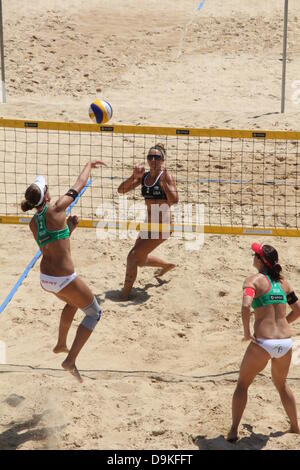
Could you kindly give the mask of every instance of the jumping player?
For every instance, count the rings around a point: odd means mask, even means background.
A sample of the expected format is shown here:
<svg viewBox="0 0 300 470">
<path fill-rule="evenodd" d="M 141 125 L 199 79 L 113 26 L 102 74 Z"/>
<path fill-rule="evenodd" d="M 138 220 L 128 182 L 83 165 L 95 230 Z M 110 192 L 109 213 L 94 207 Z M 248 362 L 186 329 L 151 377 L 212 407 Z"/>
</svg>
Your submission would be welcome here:
<svg viewBox="0 0 300 470">
<path fill-rule="evenodd" d="M 54 353 L 68 353 L 66 359 L 62 362 L 62 367 L 73 375 L 81 382 L 81 377 L 76 367 L 75 362 L 80 351 L 90 336 L 101 316 L 101 309 L 94 295 L 82 279 L 76 274 L 71 256 L 70 243 L 70 236 L 78 223 L 77 216 L 69 217 L 66 222 L 65 211 L 84 187 L 88 180 L 92 168 L 97 168 L 104 163 L 99 160 L 88 162 L 71 189 L 54 203 L 50 204 L 50 193 L 43 176 L 38 176 L 33 184 L 26 189 L 25 198 L 20 205 L 24 212 L 35 208 L 36 212 L 30 223 L 30 229 L 42 253 L 42 259 L 40 265 L 40 282 L 43 289 L 54 294 L 65 303 L 61 316 L 57 345 L 53 348 Z M 84 312 L 85 317 L 77 329 L 77 333 L 70 350 L 68 350 L 66 340 L 73 319 L 78 308 Z"/>
</svg>

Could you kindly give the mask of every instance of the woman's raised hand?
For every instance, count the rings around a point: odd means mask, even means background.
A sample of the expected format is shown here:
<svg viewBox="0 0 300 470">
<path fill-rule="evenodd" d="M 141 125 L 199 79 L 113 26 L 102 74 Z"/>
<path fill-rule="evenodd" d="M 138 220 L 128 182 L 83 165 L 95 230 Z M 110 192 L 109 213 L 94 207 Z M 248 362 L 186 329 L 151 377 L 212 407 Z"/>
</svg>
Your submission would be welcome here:
<svg viewBox="0 0 300 470">
<path fill-rule="evenodd" d="M 145 172 L 145 167 L 141 165 L 136 165 L 134 168 L 133 173 L 134 179 L 138 181 L 138 180 L 142 179 L 143 176 Z"/>
<path fill-rule="evenodd" d="M 70 233 L 72 233 L 77 226 L 79 222 L 79 220 L 77 216 L 69 216 L 67 220 L 67 223 L 69 227 Z"/>
</svg>

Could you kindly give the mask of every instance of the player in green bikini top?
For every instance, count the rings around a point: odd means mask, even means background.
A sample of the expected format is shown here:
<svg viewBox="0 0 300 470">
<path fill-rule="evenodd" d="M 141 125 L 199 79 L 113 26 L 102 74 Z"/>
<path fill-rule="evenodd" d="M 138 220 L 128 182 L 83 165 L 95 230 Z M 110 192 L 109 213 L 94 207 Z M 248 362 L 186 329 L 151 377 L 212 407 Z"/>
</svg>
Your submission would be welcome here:
<svg viewBox="0 0 300 470">
<path fill-rule="evenodd" d="M 37 229 L 36 241 L 40 248 L 41 248 L 49 243 L 56 241 L 56 240 L 67 239 L 70 237 L 70 231 L 68 223 L 65 228 L 56 230 L 49 230 L 46 225 L 46 214 L 48 210 L 49 206 L 46 204 L 42 211 L 38 213 L 38 212 L 34 215 L 34 219 L 36 223 Z"/>
<path fill-rule="evenodd" d="M 20 205 L 24 213 L 35 208 L 36 212 L 30 222 L 29 227 L 42 252 L 42 259 L 40 265 L 40 282 L 42 289 L 54 295 L 65 303 L 61 316 L 57 343 L 53 350 L 54 353 L 67 353 L 66 357 L 62 364 L 63 369 L 67 370 L 80 381 L 82 380 L 75 364 L 78 355 L 97 324 L 101 316 L 101 309 L 93 293 L 75 271 L 71 255 L 70 240 L 70 235 L 79 222 L 76 216 L 70 217 L 66 220 L 66 210 L 86 184 L 93 168 L 97 168 L 104 163 L 97 160 L 88 162 L 70 189 L 54 203 L 50 203 L 51 199 L 47 185 L 43 176 L 38 176 L 32 184 L 26 189 L 25 198 Z M 85 315 L 77 330 L 77 334 L 69 351 L 67 345 L 67 336 L 77 309 L 82 309 Z"/>
<path fill-rule="evenodd" d="M 253 309 L 257 309 L 256 308 L 274 304 L 287 304 L 287 299 L 286 294 L 283 290 L 279 281 L 272 281 L 270 277 L 266 273 L 265 275 L 269 283 L 270 287 L 268 292 L 258 297 L 253 299 L 252 304 L 251 304 Z"/>
<path fill-rule="evenodd" d="M 263 371 L 267 364 L 271 360 L 271 371 L 273 382 L 279 393 L 282 403 L 290 421 L 290 432 L 300 434 L 295 399 L 291 390 L 286 382 L 292 357 L 292 343 L 290 324 L 300 317 L 300 303 L 290 284 L 281 274 L 282 269 L 278 261 L 278 252 L 273 246 L 253 243 L 251 247 L 254 253 L 253 266 L 258 272 L 247 277 L 243 283 L 242 319 L 244 334 L 243 341 L 250 341 L 243 358 L 241 365 L 237 384 L 232 399 L 232 424 L 227 436 L 227 441 L 234 442 L 238 439 L 238 429 L 247 401 L 248 389 L 257 375 Z M 254 317 L 254 334 L 251 334 L 250 325 L 251 317 Z M 286 304 L 290 305 L 292 311 L 286 316 Z M 255 311 L 251 313 L 251 306 Z"/>
</svg>

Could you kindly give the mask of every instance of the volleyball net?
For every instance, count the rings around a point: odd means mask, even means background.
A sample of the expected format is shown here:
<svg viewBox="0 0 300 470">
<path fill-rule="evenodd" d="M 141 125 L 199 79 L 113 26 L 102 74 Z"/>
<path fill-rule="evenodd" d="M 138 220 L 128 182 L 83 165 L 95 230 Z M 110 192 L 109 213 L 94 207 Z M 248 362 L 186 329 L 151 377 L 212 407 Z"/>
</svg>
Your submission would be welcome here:
<svg viewBox="0 0 300 470">
<path fill-rule="evenodd" d="M 0 223 L 28 223 L 33 213 L 21 213 L 20 204 L 27 186 L 33 182 L 36 175 L 41 174 L 46 177 L 50 194 L 53 200 L 64 194 L 75 181 L 88 159 L 102 159 L 108 166 L 93 170 L 93 184 L 75 208 L 82 227 L 96 227 L 100 220 L 110 219 L 118 223 L 120 219 L 141 222 L 139 208 L 143 202 L 140 187 L 127 194 L 127 213 L 120 218 L 120 198 L 117 189 L 121 182 L 131 175 L 135 164 L 144 165 L 147 171 L 147 154 L 150 147 L 159 142 L 163 143 L 167 152 L 166 165 L 169 172 L 174 176 L 178 190 L 180 207 L 193 207 L 204 205 L 204 230 L 209 233 L 260 234 L 290 236 L 299 236 L 300 186 L 299 160 L 300 156 L 300 132 L 172 128 L 113 125 L 105 125 L 12 120 L 0 119 Z M 174 206 L 173 211 L 183 217 L 184 212 Z M 107 207 L 114 208 L 108 214 Z"/>
</svg>

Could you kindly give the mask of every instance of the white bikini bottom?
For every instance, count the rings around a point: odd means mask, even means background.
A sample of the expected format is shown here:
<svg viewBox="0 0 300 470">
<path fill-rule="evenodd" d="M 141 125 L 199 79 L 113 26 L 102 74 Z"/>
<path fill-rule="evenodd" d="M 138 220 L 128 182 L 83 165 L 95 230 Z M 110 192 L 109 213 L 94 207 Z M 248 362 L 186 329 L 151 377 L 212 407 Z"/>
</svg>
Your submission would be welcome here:
<svg viewBox="0 0 300 470">
<path fill-rule="evenodd" d="M 292 347 L 293 343 L 291 338 L 277 339 L 269 339 L 255 338 L 255 343 L 257 344 L 264 349 L 270 354 L 271 358 L 280 358 L 284 356 Z"/>
<path fill-rule="evenodd" d="M 77 275 L 75 271 L 74 273 L 67 276 L 55 277 L 57 276 L 49 276 L 42 273 L 40 273 L 40 283 L 43 289 L 49 292 L 56 293 L 58 293 L 75 279 Z"/>
</svg>

